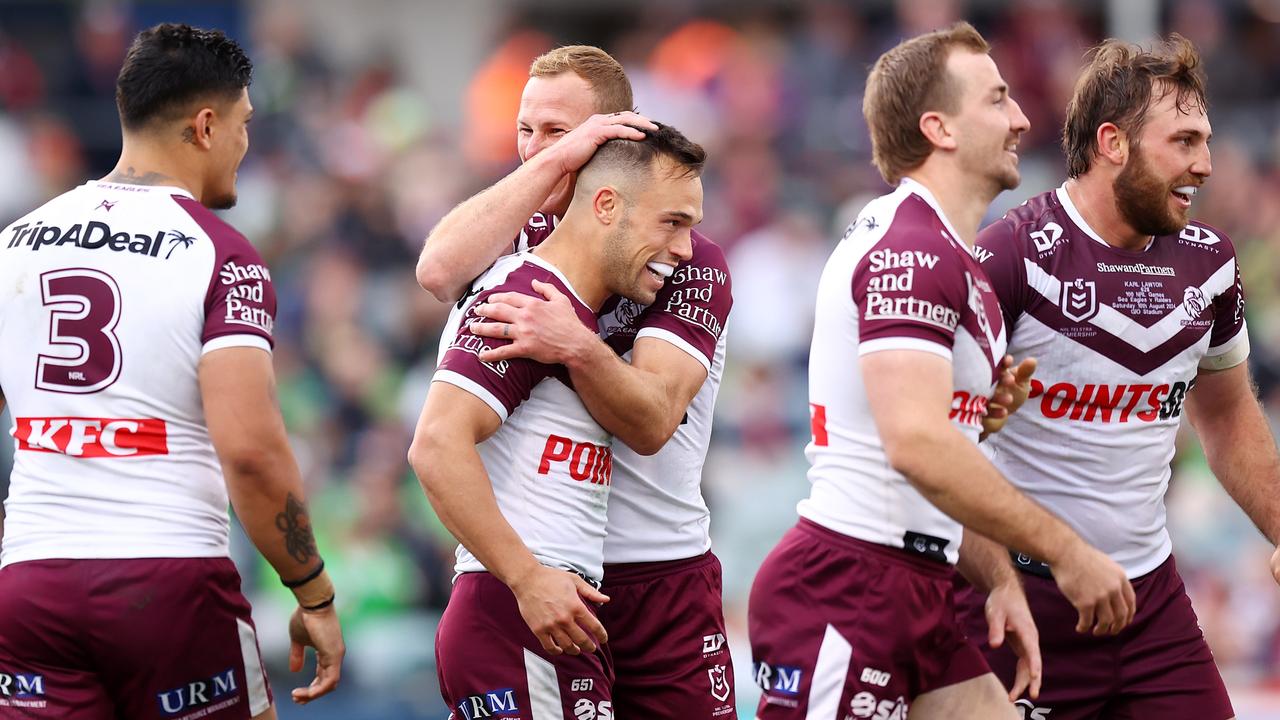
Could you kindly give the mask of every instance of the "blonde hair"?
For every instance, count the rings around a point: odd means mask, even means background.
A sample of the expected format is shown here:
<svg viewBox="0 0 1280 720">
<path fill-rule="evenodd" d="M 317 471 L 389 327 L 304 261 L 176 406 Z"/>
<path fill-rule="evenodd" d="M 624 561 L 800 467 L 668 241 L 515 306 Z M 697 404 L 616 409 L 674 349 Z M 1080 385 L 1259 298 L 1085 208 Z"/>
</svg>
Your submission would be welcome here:
<svg viewBox="0 0 1280 720">
<path fill-rule="evenodd" d="M 595 96 L 596 111 L 602 114 L 634 110 L 632 87 L 621 65 L 605 51 L 597 47 L 584 45 L 570 45 L 556 48 L 534 59 L 529 70 L 529 77 L 551 77 L 570 71 L 585 80 L 591 87 Z"/>
<path fill-rule="evenodd" d="M 990 47 L 977 30 L 967 22 L 960 22 L 948 28 L 920 35 L 900 43 L 880 56 L 869 74 L 863 100 L 863 113 L 871 135 L 873 163 L 887 183 L 895 184 L 909 171 L 921 165 L 933 151 L 933 145 L 922 133 L 919 126 L 922 114 L 933 111 L 956 112 L 959 100 L 957 80 L 946 72 L 946 63 L 951 51 L 958 47 L 977 53 L 987 53 Z"/>
</svg>

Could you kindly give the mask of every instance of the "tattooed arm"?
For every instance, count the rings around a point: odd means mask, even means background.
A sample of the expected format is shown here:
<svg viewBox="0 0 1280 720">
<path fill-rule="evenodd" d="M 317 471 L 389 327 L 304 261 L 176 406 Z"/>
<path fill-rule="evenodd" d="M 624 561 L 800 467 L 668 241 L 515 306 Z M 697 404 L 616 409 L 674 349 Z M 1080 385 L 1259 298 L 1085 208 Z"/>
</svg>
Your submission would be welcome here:
<svg viewBox="0 0 1280 720">
<path fill-rule="evenodd" d="M 336 688 L 345 647 L 333 604 L 333 587 L 323 570 L 305 503 L 302 479 L 290 447 L 276 398 L 271 354 L 253 347 L 228 347 L 204 354 L 199 367 L 199 381 L 208 429 L 223 469 L 231 502 L 248 536 L 298 598 L 300 606 L 290 624 L 292 646 L 289 665 L 295 672 L 301 669 L 304 645 L 315 646 L 317 653 L 317 676 L 309 688 L 293 690 L 293 700 L 303 704 Z"/>
</svg>

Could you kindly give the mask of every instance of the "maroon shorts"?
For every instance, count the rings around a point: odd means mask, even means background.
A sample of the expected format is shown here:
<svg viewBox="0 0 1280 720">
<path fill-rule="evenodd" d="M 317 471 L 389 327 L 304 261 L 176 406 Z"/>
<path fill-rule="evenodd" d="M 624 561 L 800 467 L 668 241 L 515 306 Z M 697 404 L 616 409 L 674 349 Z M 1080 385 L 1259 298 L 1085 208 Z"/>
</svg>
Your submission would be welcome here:
<svg viewBox="0 0 1280 720">
<path fill-rule="evenodd" d="M 802 518 L 763 562 L 751 590 L 748 613 L 754 676 L 763 693 L 757 712 L 759 719 L 905 717 L 910 701 L 924 693 L 990 673 L 980 653 L 966 642 L 953 608 L 953 567 L 900 550 L 844 536 Z"/>
<path fill-rule="evenodd" d="M 15 563 L 0 570 L 0 718 L 56 718 L 68 720 L 182 720 L 186 718 L 244 719 L 264 712 L 271 705 L 271 693 L 264 674 L 249 604 L 240 592 L 240 577 L 228 558 L 165 558 L 161 559 L 41 560 Z"/>
<path fill-rule="evenodd" d="M 437 630 L 435 649 L 439 684 L 444 701 L 451 710 L 451 720 L 475 720 L 479 718 L 517 718 L 524 720 L 571 720 L 578 718 L 611 719 L 613 669 L 608 644 L 589 654 L 552 656 L 545 651 L 521 616 L 515 597 L 508 587 L 489 573 L 477 572 L 459 575 Z"/>
<path fill-rule="evenodd" d="M 606 565 L 603 592 L 612 599 L 601 607 L 598 615 L 608 631 L 616 676 L 613 687 L 614 707 L 618 717 L 681 720 L 719 720 L 736 718 L 732 664 L 728 647 L 722 607 L 721 564 L 710 551 L 697 557 L 676 561 Z"/>
<path fill-rule="evenodd" d="M 1043 686 L 1038 701 L 1019 700 L 1025 716 L 1058 720 L 1114 719 L 1225 720 L 1235 714 L 1172 557 L 1154 571 L 1132 582 L 1138 604 L 1134 622 L 1116 636 L 1100 637 L 1075 632 L 1077 613 L 1050 578 L 1026 572 L 1023 576 L 1027 596 L 1039 632 L 1044 672 Z M 983 595 L 967 587 L 957 592 L 961 616 L 969 636 L 981 647 L 992 667 L 1007 688 L 1014 678 L 1016 659 L 1007 645 L 995 651 L 988 647 Z"/>
</svg>

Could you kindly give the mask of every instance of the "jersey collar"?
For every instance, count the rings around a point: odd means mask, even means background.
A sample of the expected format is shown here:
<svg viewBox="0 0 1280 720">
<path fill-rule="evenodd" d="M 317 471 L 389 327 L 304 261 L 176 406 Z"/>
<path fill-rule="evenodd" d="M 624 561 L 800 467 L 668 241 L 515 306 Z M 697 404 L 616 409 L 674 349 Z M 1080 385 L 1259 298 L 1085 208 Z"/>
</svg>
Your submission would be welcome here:
<svg viewBox="0 0 1280 720">
<path fill-rule="evenodd" d="M 932 208 L 943 224 L 954 244 L 960 246 L 964 251 L 973 256 L 973 249 L 962 240 L 960 235 L 954 228 L 934 196 L 925 185 L 909 177 L 904 177 L 900 180 L 899 188 L 905 188 L 910 192 L 919 196 Z"/>
<path fill-rule="evenodd" d="M 1073 223 L 1089 237 L 1095 241 L 1111 249 L 1119 249 L 1104 240 L 1086 221 L 1070 197 L 1065 182 L 1054 191 L 1060 203 Z M 1152 236 L 1140 252 L 1146 252 L 1155 240 Z"/>
</svg>

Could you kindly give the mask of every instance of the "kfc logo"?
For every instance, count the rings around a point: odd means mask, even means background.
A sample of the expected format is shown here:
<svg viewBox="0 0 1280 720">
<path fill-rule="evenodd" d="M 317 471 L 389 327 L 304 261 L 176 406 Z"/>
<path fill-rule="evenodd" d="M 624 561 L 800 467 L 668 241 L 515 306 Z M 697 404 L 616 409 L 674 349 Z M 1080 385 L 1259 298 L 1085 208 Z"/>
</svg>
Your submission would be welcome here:
<svg viewBox="0 0 1280 720">
<path fill-rule="evenodd" d="M 14 433 L 18 450 L 58 453 L 76 457 L 95 458 L 114 458 L 168 454 L 166 421 L 150 418 L 126 419 L 64 417 L 60 418 L 16 418 Z"/>
</svg>

